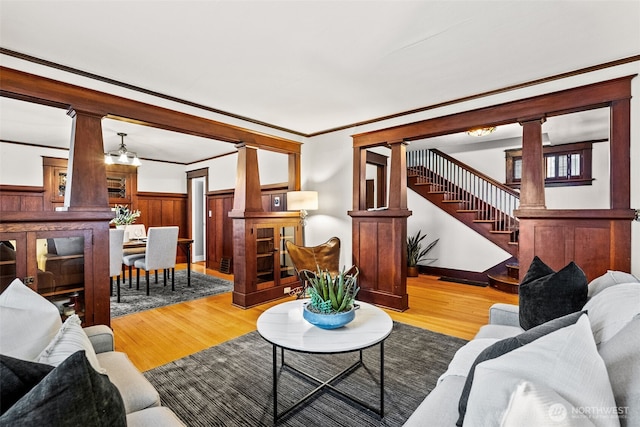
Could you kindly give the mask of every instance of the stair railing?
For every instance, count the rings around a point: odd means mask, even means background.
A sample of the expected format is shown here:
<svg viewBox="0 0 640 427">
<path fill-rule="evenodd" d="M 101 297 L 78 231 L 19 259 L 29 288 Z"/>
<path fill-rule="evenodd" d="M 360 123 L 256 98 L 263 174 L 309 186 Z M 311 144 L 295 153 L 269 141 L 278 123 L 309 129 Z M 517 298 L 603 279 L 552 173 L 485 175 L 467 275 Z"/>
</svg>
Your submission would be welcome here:
<svg viewBox="0 0 640 427">
<path fill-rule="evenodd" d="M 417 176 L 417 184 L 430 184 L 433 191 L 444 192 L 446 200 L 460 201 L 465 210 L 477 211 L 477 219 L 495 222 L 494 231 L 508 231 L 512 232 L 518 230 L 518 222 L 512 212 L 519 207 L 519 193 L 503 184 L 436 149 L 427 149 L 407 152 L 407 165 L 410 175 Z"/>
</svg>

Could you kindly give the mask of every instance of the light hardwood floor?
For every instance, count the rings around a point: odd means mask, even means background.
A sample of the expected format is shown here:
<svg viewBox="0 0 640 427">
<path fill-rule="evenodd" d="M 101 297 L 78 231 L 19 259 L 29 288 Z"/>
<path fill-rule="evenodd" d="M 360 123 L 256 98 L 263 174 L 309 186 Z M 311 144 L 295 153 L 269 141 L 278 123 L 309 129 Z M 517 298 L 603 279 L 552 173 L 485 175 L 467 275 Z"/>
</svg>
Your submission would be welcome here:
<svg viewBox="0 0 640 427">
<path fill-rule="evenodd" d="M 293 298 L 289 297 L 247 309 L 232 306 L 231 292 L 120 317 L 111 321 L 115 336 L 117 350 L 125 352 L 139 370 L 145 371 L 197 352 L 255 330 L 257 318 L 267 308 Z M 408 278 L 409 309 L 403 312 L 386 310 L 395 321 L 470 340 L 482 325 L 488 321 L 488 309 L 493 303 L 500 302 L 517 304 L 518 295 L 507 294 L 494 289 L 441 281 L 436 277 L 422 275 L 418 278 Z M 195 264 L 192 270 L 232 280 L 233 276 L 207 269 L 202 264 Z M 186 268 L 183 264 L 176 268 Z"/>
</svg>

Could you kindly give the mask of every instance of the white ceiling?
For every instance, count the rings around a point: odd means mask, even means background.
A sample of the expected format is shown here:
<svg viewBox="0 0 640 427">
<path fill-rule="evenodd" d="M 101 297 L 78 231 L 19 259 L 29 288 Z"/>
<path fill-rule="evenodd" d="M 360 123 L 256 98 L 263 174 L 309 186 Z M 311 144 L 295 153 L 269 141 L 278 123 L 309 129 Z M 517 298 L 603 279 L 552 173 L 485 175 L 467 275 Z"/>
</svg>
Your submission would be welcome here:
<svg viewBox="0 0 640 427">
<path fill-rule="evenodd" d="M 305 134 L 311 134 L 584 68 L 640 54 L 640 0 L 612 1 L 575 1 L 553 0 L 521 1 L 327 1 L 206 1 L 108 1 L 100 0 L 60 1 L 0 0 L 0 47 L 174 97 Z M 229 151 L 229 146 L 135 125 L 108 120 L 104 123 L 106 149 L 114 149 L 120 141 L 117 132 L 128 132 L 127 145 L 143 157 L 188 163 Z M 20 102 L 4 99 L 0 103 L 0 139 L 56 146 L 69 142 L 69 122 L 63 111 L 47 107 L 17 106 Z M 33 117 L 33 108 L 52 111 Z M 607 120 L 603 114 L 597 120 Z"/>
</svg>

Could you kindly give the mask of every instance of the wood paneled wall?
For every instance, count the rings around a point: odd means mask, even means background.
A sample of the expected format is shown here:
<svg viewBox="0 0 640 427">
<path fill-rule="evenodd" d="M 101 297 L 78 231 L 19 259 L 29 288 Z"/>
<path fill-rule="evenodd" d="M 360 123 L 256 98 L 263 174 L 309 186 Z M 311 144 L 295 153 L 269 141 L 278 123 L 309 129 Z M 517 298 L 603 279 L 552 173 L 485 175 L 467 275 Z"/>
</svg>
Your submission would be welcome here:
<svg viewBox="0 0 640 427">
<path fill-rule="evenodd" d="M 179 193 L 161 193 L 139 192 L 134 203 L 134 208 L 140 210 L 141 215 L 136 222 L 144 224 L 146 227 L 177 226 L 180 228 L 179 237 L 189 237 L 190 233 L 187 227 L 187 195 Z"/>
<path fill-rule="evenodd" d="M 162 193 L 140 192 L 134 195 L 134 208 L 140 210 L 141 215 L 136 222 L 144 224 L 147 229 L 150 227 L 175 226 L 179 226 L 179 237 L 189 238 L 191 233 L 188 227 L 188 199 L 186 194 L 176 193 Z M 182 251 L 178 249 L 177 254 L 177 262 L 186 262 L 186 255 Z"/>
<path fill-rule="evenodd" d="M 45 191 L 43 187 L 31 186 L 22 186 L 0 185 L 0 212 L 9 212 L 13 211 L 28 212 L 38 212 L 44 210 L 44 195 Z"/>
<path fill-rule="evenodd" d="M 234 197 L 234 193 L 232 189 L 227 191 L 213 192 L 207 195 L 207 208 L 209 214 L 207 218 L 207 268 L 214 269 L 220 269 L 221 258 L 233 258 L 233 221 L 229 216 L 229 212 L 233 209 Z M 279 188 L 263 188 L 261 197 L 262 203 L 262 207 L 265 212 L 277 212 L 286 210 L 286 190 Z"/>
</svg>

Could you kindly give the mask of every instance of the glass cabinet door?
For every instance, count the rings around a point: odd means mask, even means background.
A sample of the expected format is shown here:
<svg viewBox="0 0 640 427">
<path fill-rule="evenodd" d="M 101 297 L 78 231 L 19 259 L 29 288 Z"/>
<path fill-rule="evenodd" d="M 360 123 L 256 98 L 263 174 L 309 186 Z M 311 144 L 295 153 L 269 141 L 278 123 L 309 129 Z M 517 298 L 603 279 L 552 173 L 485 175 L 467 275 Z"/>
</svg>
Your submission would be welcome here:
<svg viewBox="0 0 640 427">
<path fill-rule="evenodd" d="M 286 246 L 286 242 L 290 241 L 295 244 L 295 236 L 296 226 L 292 225 L 279 227 L 280 235 L 279 260 L 279 276 L 281 279 L 292 278 L 296 279 L 296 275 L 294 265 L 288 252 Z"/>
<path fill-rule="evenodd" d="M 267 288 L 293 282 L 297 280 L 294 265 L 290 257 L 286 248 L 286 241 L 296 242 L 296 223 L 283 225 L 271 224 L 261 224 L 256 226 L 256 246 L 257 254 L 256 271 L 256 283 L 258 289 L 267 289 Z"/>
<path fill-rule="evenodd" d="M 85 314 L 84 300 L 85 294 L 85 243 L 90 240 L 90 234 L 83 230 L 58 233 L 54 232 L 38 233 L 36 241 L 36 260 L 37 264 L 36 291 L 57 306 L 63 318 L 76 313 L 82 319 Z"/>
<path fill-rule="evenodd" d="M 23 278 L 25 274 L 24 262 L 20 262 L 22 258 L 24 261 L 24 252 L 26 248 L 24 234 L 10 233 L 2 233 L 0 236 L 0 292 L 4 290 L 14 280 L 19 277 Z"/>
<path fill-rule="evenodd" d="M 274 238 L 275 231 L 273 227 L 257 227 L 256 230 L 257 260 L 256 265 L 257 269 L 256 274 L 257 280 L 257 284 L 274 281 L 275 276 L 274 267 L 274 255 L 275 251 Z"/>
</svg>

